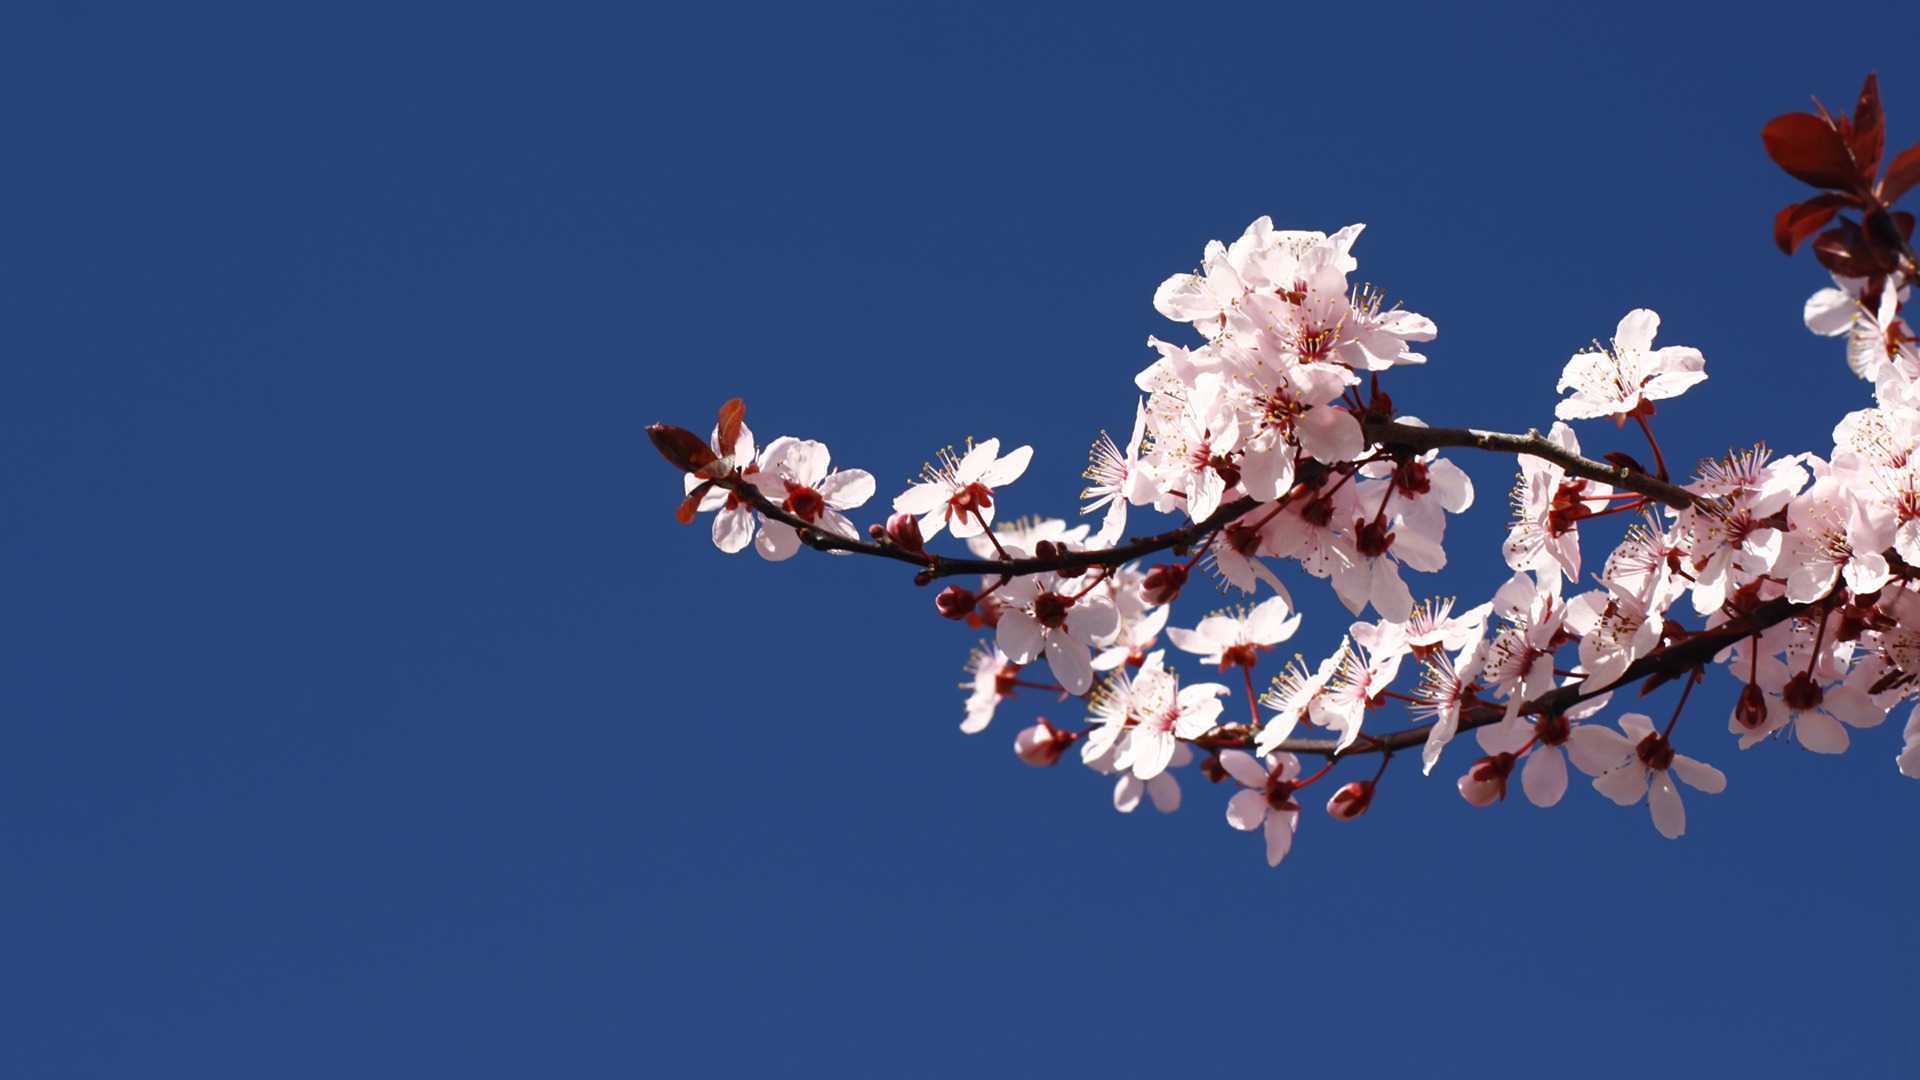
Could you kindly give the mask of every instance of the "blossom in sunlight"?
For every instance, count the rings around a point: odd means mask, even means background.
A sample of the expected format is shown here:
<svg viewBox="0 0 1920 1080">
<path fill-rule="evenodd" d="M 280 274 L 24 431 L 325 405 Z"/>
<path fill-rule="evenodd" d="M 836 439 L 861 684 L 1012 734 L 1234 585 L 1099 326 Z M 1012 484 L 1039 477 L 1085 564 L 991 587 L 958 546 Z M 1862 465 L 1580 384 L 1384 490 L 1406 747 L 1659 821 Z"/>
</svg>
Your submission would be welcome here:
<svg viewBox="0 0 1920 1080">
<path fill-rule="evenodd" d="M 1095 671 L 1110 671 L 1124 664 L 1141 665 L 1154 645 L 1172 609 L 1167 606 L 1158 606 L 1132 617 L 1122 610 L 1119 627 L 1111 641 L 1094 656 L 1092 666 Z M 1127 591 L 1114 594 L 1119 597 L 1138 595 L 1137 591 Z"/>
<path fill-rule="evenodd" d="M 1631 806 L 1646 797 L 1656 829 L 1669 840 L 1685 834 L 1685 811 L 1673 779 L 1674 775 L 1701 792 L 1715 794 L 1725 790 L 1725 776 L 1714 767 L 1674 752 L 1664 735 L 1656 732 L 1649 716 L 1629 712 L 1618 719 L 1624 736 L 1599 727 L 1590 729 L 1601 735 L 1587 750 L 1596 755 L 1610 755 L 1619 763 L 1594 780 L 1593 787 L 1621 806 Z"/>
<path fill-rule="evenodd" d="M 1217 665 L 1220 672 L 1236 665 L 1249 669 L 1256 667 L 1259 653 L 1291 637 L 1300 624 L 1301 616 L 1293 612 L 1285 597 L 1276 596 L 1260 603 L 1249 611 L 1213 614 L 1205 618 L 1192 630 L 1177 627 L 1168 629 L 1168 635 L 1177 648 L 1200 657 L 1204 663 Z"/>
<path fill-rule="evenodd" d="M 783 436 L 767 446 L 761 454 L 759 471 L 749 479 L 761 492 L 791 514 L 823 530 L 850 539 L 857 535 L 854 527 L 841 511 L 862 507 L 873 494 L 877 485 L 865 470 L 830 471 L 830 454 L 825 444 Z M 790 557 L 802 544 L 795 529 L 783 522 L 769 518 L 763 522 L 755 548 L 767 559 L 777 561 Z"/>
<path fill-rule="evenodd" d="M 1084 478 L 1090 482 L 1081 497 L 1088 501 L 1081 512 L 1088 515 L 1104 507 L 1106 512 L 1094 541 L 1096 547 L 1109 547 L 1117 543 L 1124 533 L 1128 504 L 1135 494 L 1144 490 L 1143 478 L 1138 472 L 1138 461 L 1147 419 L 1145 404 L 1137 404 L 1136 418 L 1131 434 L 1124 447 L 1115 445 L 1111 438 L 1103 432 L 1099 441 L 1094 444 Z"/>
<path fill-rule="evenodd" d="M 1651 310 L 1637 309 L 1620 319 L 1611 349 L 1600 348 L 1575 354 L 1566 365 L 1556 389 L 1575 392 L 1556 406 L 1555 415 L 1562 420 L 1603 417 L 1624 418 L 1647 411 L 1650 401 L 1674 397 L 1705 379 L 1703 355 L 1695 348 L 1671 345 L 1655 350 L 1651 346 L 1659 325 L 1659 316 Z"/>
<path fill-rule="evenodd" d="M 988 726 L 999 703 L 1014 694 L 1013 686 L 1021 666 L 1010 662 L 996 646 L 984 645 L 972 650 L 967 667 L 969 678 L 961 687 L 970 691 L 965 707 L 966 716 L 960 730 L 968 735 L 978 733 Z"/>
<path fill-rule="evenodd" d="M 999 439 L 990 439 L 970 447 L 963 456 L 956 458 L 949 448 L 940 452 L 938 460 L 923 467 L 923 480 L 893 500 L 893 510 L 919 516 L 923 540 L 930 540 L 947 528 L 959 539 L 978 534 L 991 524 L 994 514 L 993 490 L 1017 480 L 1025 471 L 1032 455 L 1031 447 L 1023 446 L 999 456 Z"/>
<path fill-rule="evenodd" d="M 685 490 L 690 498 L 697 489 L 704 488 L 696 505 L 698 512 L 714 512 L 711 535 L 716 547 L 728 554 L 738 553 L 753 541 L 759 518 L 744 498 L 732 491 L 713 485 L 706 477 L 688 472 L 683 478 Z M 733 445 L 722 445 L 725 440 L 721 427 L 716 425 L 708 443 L 720 462 L 729 462 L 744 477 L 750 479 L 759 471 L 758 452 L 751 430 L 743 422 L 738 425 Z"/>
<path fill-rule="evenodd" d="M 1851 740 L 1846 727 L 1865 728 L 1876 727 L 1884 721 L 1888 710 L 1877 705 L 1864 690 L 1845 681 L 1823 686 L 1827 681 L 1806 670 L 1807 657 L 1789 653 L 1802 668 L 1796 672 L 1771 654 L 1752 660 L 1744 642 L 1734 650 L 1733 670 L 1747 670 L 1760 695 L 1743 694 L 1742 701 L 1758 700 L 1764 712 L 1758 723 L 1750 724 L 1738 704 L 1730 716 L 1727 730 L 1740 736 L 1739 745 L 1744 751 L 1775 733 L 1791 728 L 1801 746 L 1814 753 L 1837 754 L 1847 751 Z"/>
<path fill-rule="evenodd" d="M 1258 759 L 1243 751 L 1230 749 L 1220 752 L 1219 762 L 1226 773 L 1244 787 L 1227 802 L 1226 818 L 1232 827 L 1246 833 L 1260 828 L 1264 833 L 1267 862 L 1276 867 L 1289 852 L 1301 809 L 1292 796 L 1301 770 L 1298 759 L 1292 753 L 1270 754 Z"/>
<path fill-rule="evenodd" d="M 1530 802 L 1542 808 L 1555 806 L 1567 790 L 1569 760 L 1586 775 L 1597 777 L 1618 763 L 1613 740 L 1618 738 L 1609 729 L 1579 723 L 1604 708 L 1611 695 L 1604 695 L 1583 702 L 1563 713 L 1541 713 L 1531 725 L 1509 729 L 1504 725 L 1480 729 L 1487 737 L 1480 740 L 1485 748 L 1524 757 L 1521 784 Z"/>
<path fill-rule="evenodd" d="M 1508 566 L 1516 571 L 1559 571 L 1570 581 L 1579 581 L 1580 561 L 1578 522 L 1606 508 L 1611 486 L 1582 478 L 1570 478 L 1561 466 L 1529 454 L 1519 457 L 1521 477 L 1511 496 L 1516 515 L 1502 550 Z M 1550 441 L 1577 455 L 1581 447 L 1569 426 L 1556 421 L 1547 437 Z"/>
<path fill-rule="evenodd" d="M 1014 579 L 996 593 L 1006 605 L 997 622 L 997 646 L 1014 663 L 1027 664 L 1044 653 L 1055 677 L 1069 694 L 1085 694 L 1092 684 L 1091 645 L 1113 633 L 1120 618 L 1112 600 L 1098 591 L 1088 592 L 1084 583 L 1062 580 L 1057 574 L 1047 573 Z"/>
<path fill-rule="evenodd" d="M 1475 682 L 1484 653 L 1484 639 L 1477 637 L 1455 658 L 1443 651 L 1433 651 L 1424 656 L 1420 680 L 1409 710 L 1415 719 L 1433 724 L 1422 750 L 1423 775 L 1430 775 L 1443 749 L 1457 733 L 1461 710 L 1475 690 Z"/>
<path fill-rule="evenodd" d="M 1270 687 L 1258 700 L 1261 706 L 1275 711 L 1275 715 L 1261 727 L 1256 740 L 1256 751 L 1268 754 L 1291 736 L 1326 691 L 1327 684 L 1342 663 L 1346 653 L 1344 646 L 1322 662 L 1315 671 L 1309 672 L 1302 657 L 1297 656 L 1274 678 Z"/>
<path fill-rule="evenodd" d="M 1113 792 L 1114 808 L 1122 813 L 1131 813 L 1139 804 L 1143 793 L 1160 813 L 1173 813 L 1181 804 L 1181 790 L 1173 770 L 1190 765 L 1194 757 L 1188 746 L 1183 744 L 1176 746 L 1166 769 L 1143 781 L 1133 770 L 1121 770 Z M 1125 754 L 1127 747 L 1121 746 L 1121 754 Z"/>
<path fill-rule="evenodd" d="M 1218 699 L 1230 691 L 1223 685 L 1209 682 L 1180 688 L 1177 675 L 1162 666 L 1151 663 L 1143 667 L 1135 679 L 1134 726 L 1129 730 L 1127 743 L 1115 759 L 1115 767 L 1129 770 L 1142 781 L 1153 779 L 1171 765 L 1179 742 L 1193 740 L 1213 728 L 1224 706 Z"/>
</svg>

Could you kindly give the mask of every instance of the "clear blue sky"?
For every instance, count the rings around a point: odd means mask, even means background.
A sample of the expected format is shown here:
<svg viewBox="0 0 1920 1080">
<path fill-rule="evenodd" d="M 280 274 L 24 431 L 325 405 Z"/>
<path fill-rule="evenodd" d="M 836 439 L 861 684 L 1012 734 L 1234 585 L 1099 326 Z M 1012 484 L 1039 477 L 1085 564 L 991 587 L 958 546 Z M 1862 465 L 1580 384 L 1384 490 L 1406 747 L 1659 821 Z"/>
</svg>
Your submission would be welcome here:
<svg viewBox="0 0 1920 1080">
<path fill-rule="evenodd" d="M 1424 780 L 1397 762 L 1371 815 L 1344 825 L 1311 811 L 1277 872 L 1194 779 L 1180 813 L 1118 815 L 1084 769 L 1028 770 L 1008 752 L 1016 722 L 962 737 L 960 671 L 970 644 L 895 567 L 808 556 L 772 567 L 671 521 L 679 485 L 641 432 L 658 419 L 704 430 L 720 400 L 742 394 L 756 432 L 819 438 L 894 494 L 937 447 L 972 434 L 1036 448 L 1003 513 L 1068 511 L 1091 438 L 1127 429 L 1148 334 L 1181 335 L 1150 308 L 1153 286 L 1262 213 L 1296 229 L 1365 222 L 1360 275 L 1439 323 L 1429 365 L 1390 382 L 1400 406 L 1435 423 L 1544 428 L 1563 361 L 1640 305 L 1662 312 L 1662 342 L 1701 347 L 1711 380 L 1659 415 L 1676 462 L 1752 443 L 1824 451 L 1833 421 L 1868 395 L 1798 314 L 1823 272 L 1770 246 L 1771 213 L 1805 191 L 1763 158 L 1758 126 L 1816 93 L 1842 107 L 1877 67 L 1895 147 L 1920 139 L 1920 14 L 1895 4 L 1855 28 L 1801 4 L 1713 18 L 1670 4 L 1491 17 L 1319 4 L 1235 8 L 605 5 L 142 6 L 32 2 L 1 17 L 0 659 L 0 1056 L 18 1077 L 186 1077 L 1093 1074 L 1920 1075 L 1920 785 L 1894 774 L 1897 720 L 1836 760 L 1718 737 L 1734 684 L 1718 674 L 1688 713 L 1729 790 L 1687 799 L 1690 834 L 1677 843 L 1578 785 L 1558 808 L 1469 809 L 1451 789 L 1465 751 Z M 1468 460 L 1481 501 L 1449 534 L 1460 576 L 1414 585 L 1478 600 L 1496 583 L 1511 462 Z M 1305 652 L 1328 648 L 1348 620 L 1321 583 L 1299 583 Z"/>
</svg>

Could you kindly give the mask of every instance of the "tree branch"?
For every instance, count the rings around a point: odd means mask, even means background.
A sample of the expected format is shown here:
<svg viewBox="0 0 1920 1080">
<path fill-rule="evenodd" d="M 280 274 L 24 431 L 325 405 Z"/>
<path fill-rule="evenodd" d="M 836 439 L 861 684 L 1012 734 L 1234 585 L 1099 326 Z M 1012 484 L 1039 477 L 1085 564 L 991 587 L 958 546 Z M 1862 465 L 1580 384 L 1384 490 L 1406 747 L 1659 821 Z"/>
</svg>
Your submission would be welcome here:
<svg viewBox="0 0 1920 1080">
<path fill-rule="evenodd" d="M 1743 639 L 1801 614 L 1819 603 L 1792 603 L 1783 597 L 1761 604 L 1751 612 L 1710 630 L 1699 632 L 1637 660 L 1618 679 L 1604 687 L 1585 689 L 1583 684 L 1559 687 L 1523 705 L 1523 711 L 1542 713 L 1564 712 L 1579 702 L 1659 674 L 1674 674 L 1710 662 L 1717 653 Z M 1435 724 L 1429 723 L 1354 743 L 1342 752 L 1335 738 L 1288 739 L 1276 747 L 1281 751 L 1338 758 L 1378 752 L 1390 753 L 1424 744 Z M 1484 704 L 1462 710 L 1458 730 L 1462 732 L 1501 721 L 1505 715 L 1505 706 Z M 1197 744 L 1213 748 L 1249 746 L 1252 740 L 1244 725 L 1234 725 L 1235 730 L 1230 736 L 1198 739 Z"/>
<path fill-rule="evenodd" d="M 1615 466 L 1574 454 L 1531 429 L 1523 435 L 1466 428 L 1443 428 L 1415 426 L 1371 417 L 1362 424 L 1365 437 L 1389 450 L 1424 451 L 1448 446 L 1539 457 L 1559 466 L 1571 475 L 1602 482 L 1641 494 L 1677 509 L 1686 509 L 1704 500 L 1681 487 L 1634 469 Z"/>
<path fill-rule="evenodd" d="M 1069 551 L 1053 559 L 952 557 L 908 552 L 890 543 L 849 538 L 822 530 L 771 501 L 737 472 L 712 481 L 753 506 L 761 515 L 793 527 L 803 543 L 817 550 L 861 554 L 904 562 L 920 568 L 920 584 L 946 577 L 971 574 L 1015 577 L 1054 571 L 1117 565 L 1163 551 L 1185 549 L 1263 504 L 1248 496 L 1223 505 L 1207 519 L 1109 548 Z M 1678 486 L 1639 471 L 1583 457 L 1548 440 L 1536 430 L 1518 434 L 1463 428 L 1425 427 L 1368 417 L 1362 424 L 1366 438 L 1392 457 L 1442 448 L 1462 448 L 1538 457 L 1556 464 L 1571 475 L 1599 481 L 1643 495 L 1679 510 L 1706 501 Z M 1317 479 L 1307 471 L 1318 464 L 1309 462 L 1300 469 L 1304 481 Z M 1266 506 L 1285 506 L 1285 497 Z"/>
</svg>

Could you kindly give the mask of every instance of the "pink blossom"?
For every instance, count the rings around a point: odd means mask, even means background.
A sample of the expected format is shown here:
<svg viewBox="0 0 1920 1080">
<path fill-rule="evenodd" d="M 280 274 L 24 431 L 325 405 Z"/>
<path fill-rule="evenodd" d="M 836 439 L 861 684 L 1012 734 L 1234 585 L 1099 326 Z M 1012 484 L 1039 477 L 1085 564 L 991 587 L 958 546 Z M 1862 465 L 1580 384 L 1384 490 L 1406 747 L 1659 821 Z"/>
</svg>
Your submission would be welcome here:
<svg viewBox="0 0 1920 1080">
<path fill-rule="evenodd" d="M 1143 666 L 1136 678 L 1131 716 L 1135 719 L 1125 746 L 1115 757 L 1115 768 L 1127 769 L 1144 782 L 1162 773 L 1174 759 L 1178 741 L 1190 741 L 1213 729 L 1223 708 L 1218 698 L 1230 692 L 1224 684 L 1204 683 L 1180 688 L 1177 675 L 1156 663 Z"/>
<path fill-rule="evenodd" d="M 767 445 L 761 456 L 759 471 L 749 479 L 770 500 L 780 504 L 784 510 L 818 528 L 846 538 L 856 538 L 856 529 L 841 511 L 862 507 L 875 491 L 875 480 L 864 470 L 830 471 L 829 450 L 820 442 L 782 437 Z M 767 559 L 777 561 L 790 557 L 801 546 L 797 531 L 785 523 L 771 518 L 763 522 L 755 548 Z"/>
<path fill-rule="evenodd" d="M 1621 319 L 1611 349 L 1598 348 L 1574 355 L 1566 366 L 1556 389 L 1575 392 L 1556 406 L 1555 415 L 1562 420 L 1603 417 L 1623 418 L 1647 410 L 1647 402 L 1676 396 L 1705 379 L 1703 355 L 1696 349 L 1672 345 L 1655 350 L 1651 346 L 1659 325 L 1659 315 L 1647 309 L 1636 309 Z"/>
<path fill-rule="evenodd" d="M 1569 478 L 1562 467 L 1541 458 L 1523 454 L 1519 459 L 1521 477 L 1512 495 L 1516 516 L 1503 549 L 1508 567 L 1521 571 L 1559 570 L 1569 581 L 1578 581 L 1580 566 L 1578 521 L 1606 508 L 1611 486 L 1580 478 Z M 1573 453 L 1579 453 L 1579 442 L 1567 424 L 1555 422 L 1547 439 Z"/>
<path fill-rule="evenodd" d="M 1222 768 L 1245 789 L 1238 792 L 1229 800 L 1226 812 L 1228 824 L 1241 831 L 1264 830 L 1267 862 L 1276 867 L 1289 851 L 1301 808 L 1293 798 L 1294 784 L 1300 773 L 1299 760 L 1292 754 L 1269 754 L 1258 760 L 1242 750 L 1221 751 L 1219 758 Z"/>
<path fill-rule="evenodd" d="M 1624 737 L 1597 727 L 1590 730 L 1604 734 L 1592 749 L 1598 755 L 1610 755 L 1619 763 L 1594 780 L 1594 788 L 1621 806 L 1631 806 L 1646 797 L 1656 829 L 1669 840 L 1685 834 L 1686 814 L 1673 780 L 1675 775 L 1697 790 L 1711 794 L 1724 791 L 1726 780 L 1720 770 L 1673 751 L 1665 736 L 1656 732 L 1649 716 L 1629 712 L 1619 718 Z"/>
<path fill-rule="evenodd" d="M 936 462 L 924 466 L 923 480 L 893 500 L 893 510 L 920 516 L 922 539 L 930 540 L 949 527 L 955 537 L 963 538 L 980 533 L 994 518 L 993 490 L 1016 480 L 1024 472 L 1032 455 L 1031 447 L 1022 446 L 1000 457 L 998 439 L 990 439 L 969 447 L 964 456 L 955 458 L 950 449 L 941 451 Z"/>
<path fill-rule="evenodd" d="M 1129 501 L 1152 502 L 1152 493 L 1145 478 L 1139 471 L 1138 461 L 1147 419 L 1145 404 L 1140 402 L 1132 432 L 1124 447 L 1118 446 L 1104 432 L 1091 451 L 1089 466 L 1083 475 L 1090 483 L 1080 496 L 1088 501 L 1080 513 L 1089 514 L 1103 507 L 1107 510 L 1093 542 L 1097 547 L 1108 547 L 1117 543 L 1124 533 Z"/>
<path fill-rule="evenodd" d="M 1844 681 L 1824 686 L 1829 681 L 1806 670 L 1804 654 L 1799 657 L 1800 670 L 1792 669 L 1771 654 L 1749 662 L 1749 647 L 1744 644 L 1735 650 L 1734 671 L 1747 671 L 1761 692 L 1765 716 L 1757 726 L 1745 724 L 1738 706 L 1729 717 L 1728 731 L 1739 736 L 1740 749 L 1749 749 L 1771 735 L 1791 728 L 1803 748 L 1816 753 L 1840 754 L 1851 745 L 1847 727 L 1868 728 L 1882 724 L 1888 712 L 1861 689 Z"/>
<path fill-rule="evenodd" d="M 983 644 L 972 651 L 967 667 L 969 681 L 962 685 L 970 690 L 965 707 L 966 716 L 959 729 L 964 733 L 974 734 L 984 730 L 990 722 L 1000 702 L 1014 695 L 1013 685 L 1021 666 L 1012 663 L 997 648 Z"/>
<path fill-rule="evenodd" d="M 717 486 L 710 486 L 696 506 L 699 512 L 714 512 L 711 534 L 716 547 L 728 554 L 738 553 L 751 543 L 758 523 L 758 517 L 748 502 L 736 493 Z M 733 446 L 721 446 L 721 428 L 717 424 L 710 436 L 709 446 L 722 461 L 730 461 L 743 477 L 750 480 L 759 470 L 756 446 L 751 430 L 742 422 Z M 706 480 L 689 472 L 684 477 L 685 490 L 689 495 Z"/>
<path fill-rule="evenodd" d="M 1256 666 L 1259 653 L 1291 637 L 1299 625 L 1302 617 L 1292 612 L 1286 598 L 1276 596 L 1260 603 L 1249 611 L 1213 614 L 1204 619 L 1192 630 L 1176 627 L 1168 630 L 1169 637 L 1177 648 L 1200 657 L 1204 663 L 1217 665 L 1221 672 L 1234 665 L 1250 669 Z"/>
<path fill-rule="evenodd" d="M 1006 606 L 997 620 L 997 643 L 1000 651 L 1015 663 L 1028 664 L 1043 652 L 1054 675 L 1069 694 L 1085 694 L 1092 684 L 1091 644 L 1116 630 L 1119 616 L 1111 599 L 1097 591 L 1089 591 L 1087 583 L 1062 579 L 1051 572 L 1014 579 L 996 592 Z"/>
</svg>

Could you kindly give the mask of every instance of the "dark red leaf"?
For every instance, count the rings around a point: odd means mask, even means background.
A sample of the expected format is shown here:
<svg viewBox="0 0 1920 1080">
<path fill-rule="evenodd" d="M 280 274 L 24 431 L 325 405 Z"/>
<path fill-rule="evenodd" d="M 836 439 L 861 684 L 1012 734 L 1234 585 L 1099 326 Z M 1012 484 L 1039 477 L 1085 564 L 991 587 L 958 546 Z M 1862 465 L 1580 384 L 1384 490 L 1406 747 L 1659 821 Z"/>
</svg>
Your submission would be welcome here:
<svg viewBox="0 0 1920 1080">
<path fill-rule="evenodd" d="M 691 432 L 673 425 L 656 423 L 647 426 L 646 431 L 654 445 L 669 462 L 684 472 L 695 473 L 718 459 L 705 442 Z"/>
<path fill-rule="evenodd" d="M 1777 213 L 1774 228 L 1774 240 L 1784 254 L 1792 254 L 1800 243 L 1826 225 L 1840 208 L 1853 202 L 1850 197 L 1834 193 L 1825 193 L 1806 200 L 1789 205 Z"/>
<path fill-rule="evenodd" d="M 1883 118 L 1876 74 L 1870 72 L 1864 83 L 1854 112 L 1852 126 L 1848 141 L 1863 190 L 1872 183 L 1878 168 L 1884 144 Z"/>
<path fill-rule="evenodd" d="M 732 453 L 738 438 L 744 414 L 744 406 L 742 400 L 738 397 L 731 399 L 721 406 L 718 416 L 718 446 L 727 453 Z"/>
<path fill-rule="evenodd" d="M 704 496 L 713 486 L 713 482 L 709 480 L 699 484 L 686 496 L 676 509 L 675 518 L 680 524 L 690 524 L 695 518 L 699 503 Z"/>
<path fill-rule="evenodd" d="M 1813 251 L 1822 265 L 1834 273 L 1844 276 L 1865 278 L 1887 273 L 1892 267 L 1882 261 L 1875 246 L 1870 243 L 1859 225 L 1847 218 L 1840 218 L 1835 228 L 1821 234 L 1813 243 Z"/>
<path fill-rule="evenodd" d="M 1879 184 L 1878 193 L 1883 204 L 1890 205 L 1920 181 L 1920 142 L 1896 154 L 1888 166 L 1886 174 Z"/>
<path fill-rule="evenodd" d="M 1618 468 L 1622 468 L 1645 475 L 1652 475 L 1644 466 L 1629 454 L 1618 451 L 1602 454 L 1604 460 Z"/>
<path fill-rule="evenodd" d="M 1852 160 L 1845 143 L 1835 129 L 1815 116 L 1805 113 L 1787 113 L 1767 122 L 1761 133 L 1768 155 L 1792 176 L 1816 187 L 1843 190 L 1852 189 L 1855 180 Z"/>
</svg>

